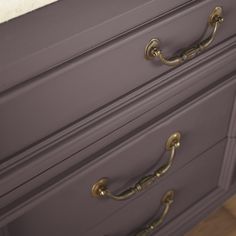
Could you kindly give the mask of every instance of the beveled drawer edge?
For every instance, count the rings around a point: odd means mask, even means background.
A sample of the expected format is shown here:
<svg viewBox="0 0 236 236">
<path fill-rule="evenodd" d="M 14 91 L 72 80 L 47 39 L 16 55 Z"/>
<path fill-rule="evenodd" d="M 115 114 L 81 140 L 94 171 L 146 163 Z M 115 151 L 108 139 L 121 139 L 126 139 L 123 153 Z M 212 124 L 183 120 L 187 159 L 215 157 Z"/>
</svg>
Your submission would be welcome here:
<svg viewBox="0 0 236 236">
<path fill-rule="evenodd" d="M 214 64 L 221 63 L 221 56 L 227 58 L 227 54 L 234 54 L 233 57 L 236 56 L 236 36 L 224 43 L 200 56 L 199 59 L 194 59 L 190 62 L 175 70 L 165 74 L 158 80 L 155 80 L 131 93 L 126 95 L 114 102 L 94 112 L 86 117 L 58 132 L 28 148 L 10 157 L 6 157 L 7 161 L 0 164 L 0 176 L 12 170 L 30 160 L 30 159 L 35 160 L 42 154 L 55 148 L 68 144 L 73 146 L 76 140 L 77 146 L 79 141 L 84 134 L 87 138 L 93 136 L 94 140 L 89 142 L 94 143 L 96 139 L 94 134 L 89 134 L 91 129 L 96 125 L 109 127 L 107 126 L 112 124 L 109 118 L 119 114 L 120 113 L 123 117 L 127 117 L 130 113 L 134 113 L 134 109 L 141 110 L 139 100 L 143 98 L 144 103 L 152 93 L 167 83 L 168 87 L 168 79 L 172 78 L 173 81 L 181 76 L 187 77 L 188 72 L 191 76 L 191 71 L 201 66 L 204 67 L 207 72 L 209 65 L 213 66 Z M 126 108 L 132 105 L 134 108 L 136 103 L 136 108 L 128 109 Z M 178 84 L 173 90 L 181 86 Z M 73 153 L 80 151 L 77 148 Z M 156 99 L 163 94 L 158 94 Z M 152 102 L 155 100 L 152 96 Z M 88 143 L 84 146 L 90 145 Z M 171 89 L 169 93 L 171 95 Z M 73 138 L 73 143 L 71 143 Z"/>
</svg>

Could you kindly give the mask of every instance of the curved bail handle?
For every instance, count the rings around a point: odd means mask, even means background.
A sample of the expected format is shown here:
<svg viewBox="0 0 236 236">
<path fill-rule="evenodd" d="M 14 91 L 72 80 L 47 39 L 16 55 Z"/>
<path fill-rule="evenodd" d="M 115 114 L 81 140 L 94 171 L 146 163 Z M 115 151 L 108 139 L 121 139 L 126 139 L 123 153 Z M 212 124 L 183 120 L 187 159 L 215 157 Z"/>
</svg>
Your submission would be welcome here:
<svg viewBox="0 0 236 236">
<path fill-rule="evenodd" d="M 159 228 L 164 221 L 166 217 L 170 210 L 172 203 L 173 205 L 174 200 L 174 196 L 175 194 L 173 190 L 169 190 L 169 191 L 165 193 L 163 197 L 161 202 L 164 206 L 163 212 L 162 213 L 160 217 L 160 218 L 154 220 L 150 223 L 145 226 L 142 230 L 135 234 L 135 236 L 147 236 L 151 234 L 151 233 Z"/>
<path fill-rule="evenodd" d="M 191 59 L 209 47 L 209 46 L 214 40 L 218 31 L 219 26 L 223 21 L 224 20 L 222 16 L 223 12 L 223 11 L 222 7 L 215 7 L 211 14 L 210 14 L 208 22 L 210 27 L 212 28 L 212 31 L 210 35 L 205 39 L 186 50 L 186 49 L 181 53 L 177 56 L 172 57 L 168 58 L 165 57 L 160 48 L 160 40 L 158 39 L 153 39 L 146 45 L 145 52 L 145 58 L 149 60 L 153 60 L 155 58 L 159 58 L 162 63 L 166 65 L 172 66 L 176 66 L 181 64 L 186 61 Z"/>
<path fill-rule="evenodd" d="M 169 137 L 166 143 L 166 150 L 171 152 L 168 160 L 164 165 L 159 168 L 152 174 L 143 177 L 133 186 L 125 190 L 118 194 L 114 194 L 108 189 L 108 185 L 109 179 L 107 178 L 102 178 L 100 179 L 93 185 L 92 190 L 92 194 L 93 196 L 98 198 L 107 197 L 118 201 L 125 200 L 129 198 L 139 192 L 142 191 L 151 185 L 159 179 L 170 169 L 173 164 L 174 159 L 176 151 L 176 149 L 180 147 L 180 143 L 181 135 L 178 131 Z"/>
</svg>

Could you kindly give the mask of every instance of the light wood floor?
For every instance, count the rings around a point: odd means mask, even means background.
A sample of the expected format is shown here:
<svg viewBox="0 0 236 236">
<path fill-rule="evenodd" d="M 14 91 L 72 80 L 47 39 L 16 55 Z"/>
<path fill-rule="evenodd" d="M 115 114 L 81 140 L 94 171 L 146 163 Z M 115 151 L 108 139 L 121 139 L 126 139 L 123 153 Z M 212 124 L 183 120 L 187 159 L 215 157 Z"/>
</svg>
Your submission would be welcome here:
<svg viewBox="0 0 236 236">
<path fill-rule="evenodd" d="M 184 236 L 236 236 L 236 196 L 235 196 L 229 200 L 218 210 L 212 213 L 207 219 L 200 223 L 196 226 L 188 233 Z"/>
</svg>

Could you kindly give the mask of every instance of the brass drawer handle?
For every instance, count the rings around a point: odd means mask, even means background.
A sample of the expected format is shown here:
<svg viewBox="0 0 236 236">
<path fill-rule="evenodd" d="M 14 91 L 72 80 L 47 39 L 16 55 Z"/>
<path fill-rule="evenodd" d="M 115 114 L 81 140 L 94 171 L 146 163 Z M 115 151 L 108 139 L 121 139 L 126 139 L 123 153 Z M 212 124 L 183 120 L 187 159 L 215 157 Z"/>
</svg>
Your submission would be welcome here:
<svg viewBox="0 0 236 236">
<path fill-rule="evenodd" d="M 181 136 L 179 132 L 176 132 L 169 137 L 166 143 L 166 150 L 171 152 L 168 160 L 167 163 L 162 166 L 156 170 L 153 174 L 142 177 L 135 185 L 122 192 L 121 193 L 116 195 L 111 192 L 108 188 L 108 178 L 102 178 L 100 179 L 93 185 L 92 190 L 92 195 L 99 198 L 102 197 L 108 197 L 115 200 L 125 200 L 129 198 L 135 194 L 143 190 L 152 184 L 157 180 L 163 176 L 171 167 L 173 163 L 176 151 L 176 150 L 180 145 L 180 140 Z"/>
<path fill-rule="evenodd" d="M 174 192 L 175 191 L 171 190 L 167 192 L 166 192 L 162 199 L 161 203 L 164 205 L 164 208 L 162 213 L 160 217 L 160 218 L 154 220 L 150 223 L 145 226 L 142 230 L 135 234 L 135 236 L 147 236 L 154 232 L 153 231 L 158 229 L 158 227 L 162 224 L 170 210 L 170 208 L 172 204 L 174 201 Z"/>
<path fill-rule="evenodd" d="M 164 56 L 159 46 L 161 40 L 157 39 L 152 39 L 147 45 L 145 49 L 145 55 L 146 59 L 151 60 L 157 57 L 160 59 L 163 64 L 171 66 L 175 66 L 181 64 L 186 61 L 193 58 L 204 50 L 212 43 L 216 36 L 219 26 L 223 21 L 222 13 L 223 11 L 222 7 L 215 7 L 215 8 L 210 15 L 208 20 L 209 26 L 213 28 L 211 34 L 205 39 L 199 43 L 196 44 L 192 47 L 186 50 L 185 50 L 176 57 L 172 57 L 168 59 Z"/>
</svg>

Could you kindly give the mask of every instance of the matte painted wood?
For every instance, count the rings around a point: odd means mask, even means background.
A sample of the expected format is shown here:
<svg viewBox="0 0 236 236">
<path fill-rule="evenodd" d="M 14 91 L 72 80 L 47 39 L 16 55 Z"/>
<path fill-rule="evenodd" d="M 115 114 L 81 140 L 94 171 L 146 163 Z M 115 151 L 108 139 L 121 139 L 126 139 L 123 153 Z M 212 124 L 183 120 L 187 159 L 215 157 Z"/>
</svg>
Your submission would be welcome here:
<svg viewBox="0 0 236 236">
<path fill-rule="evenodd" d="M 96 161 L 84 168 L 77 165 L 61 174 L 53 180 L 49 180 L 46 184 L 52 184 L 59 185 L 66 197 L 61 197 L 62 202 L 64 198 L 70 198 L 71 207 L 74 208 L 74 203 L 80 198 L 87 202 L 89 200 L 92 207 L 103 209 L 103 205 L 99 205 L 91 197 L 88 187 L 92 185 L 96 180 L 104 176 L 108 176 L 115 180 L 112 184 L 112 188 L 117 189 L 126 187 L 137 179 L 159 160 L 158 166 L 165 162 L 165 159 L 161 160 L 160 158 L 164 150 L 165 142 L 169 135 L 177 130 L 183 132 L 183 147 L 178 151 L 175 165 L 172 171 L 180 167 L 185 163 L 193 159 L 195 156 L 216 143 L 226 135 L 228 126 L 225 118 L 227 112 L 230 114 L 236 81 L 234 79 L 229 82 L 222 84 L 215 89 L 214 92 L 210 90 L 203 98 L 199 97 L 168 116 L 160 122 L 152 124 L 141 132 L 122 143 L 113 150 L 99 158 L 104 160 L 100 162 L 98 156 Z M 25 206 L 25 201 L 31 203 L 31 199 L 35 198 L 35 190 L 31 193 L 33 196 L 26 195 L 23 199 L 19 199 L 17 206 L 15 200 L 24 194 L 24 191 L 34 189 L 39 183 L 39 175 L 33 182 L 31 181 L 1 198 L 1 203 L 2 209 L 2 213 L 1 220 L 4 221 L 13 215 L 22 214 L 23 210 L 21 208 Z M 43 175 L 41 180 L 45 180 L 48 176 L 55 177 L 55 171 L 52 169 Z M 118 203 L 110 206 L 106 211 L 111 212 L 124 203 Z M 1 191 L 11 190 L 11 187 L 3 182 L 1 187 Z M 46 197 L 47 189 L 45 193 L 39 193 L 40 198 Z M 75 198 L 71 195 L 71 191 L 77 193 Z M 93 218 L 98 219 L 100 215 L 93 214 Z M 221 125 L 223 121 L 226 122 L 225 128 Z M 72 185 L 65 188 L 63 183 Z M 74 179 L 68 180 L 70 176 L 76 176 Z M 42 191 L 45 185 L 40 187 L 38 191 Z M 15 206 L 19 207 L 19 211 L 15 211 Z M 80 156 L 80 153 L 73 157 Z M 124 163 L 130 163 L 125 166 Z M 135 161 L 136 165 L 132 165 Z M 224 113 L 223 108 L 226 109 Z M 115 173 L 114 166 L 116 167 Z"/>
<path fill-rule="evenodd" d="M 83 54 L 86 51 L 114 37 L 126 32 L 131 29 L 146 22 L 158 18 L 162 14 L 168 12 L 168 17 L 172 17 L 172 10 L 187 1 L 186 7 L 190 4 L 199 4 L 199 1 L 195 1 L 179 0 L 174 2 L 170 0 L 162 1 L 158 0 L 152 1 L 129 1 L 128 4 L 125 0 L 115 4 L 111 1 L 107 1 L 99 2 L 99 4 L 106 4 L 106 7 L 101 8 L 94 4 L 91 6 L 91 1 L 87 1 L 81 4 L 81 1 L 76 1 L 70 0 L 65 3 L 61 2 L 54 6 L 41 11 L 41 10 L 23 17 L 20 20 L 14 21 L 0 28 L 1 35 L 7 35 L 1 41 L 3 56 L 1 65 L 8 61 L 1 72 L 4 74 L 4 82 L 1 84 L 0 89 L 2 91 L 23 81 L 30 79 L 34 76 L 79 54 Z M 91 14 L 87 20 L 80 16 L 88 17 L 88 14 L 83 14 L 88 9 Z M 31 44 L 24 47 L 29 38 L 33 39 Z M 215 4 L 222 5 L 222 1 L 215 1 Z M 38 40 L 43 35 L 45 40 Z M 90 26 L 91 20 L 95 25 Z M 78 30 L 82 26 L 82 33 Z M 99 11 L 104 12 L 99 15 Z M 66 14 L 71 15 L 68 18 Z M 92 13 L 96 10 L 96 14 Z M 15 50 L 11 50 L 12 46 Z M 39 26 L 36 29 L 35 25 Z M 100 20 L 104 17 L 103 21 Z M 128 7 L 134 7 L 133 9 Z"/>
<path fill-rule="evenodd" d="M 56 4 L 29 14 L 7 23 L 0 25 L 0 34 L 6 36 L 0 38 L 0 51 L 2 52 L 0 56 L 1 74 L 0 89 L 1 92 L 26 80 L 30 79 L 34 76 L 70 59 L 85 52 L 119 35 L 160 15 L 169 11 L 186 2 L 190 3 L 198 1 L 180 0 L 174 2 L 170 0 L 156 0 L 152 1 L 138 0 L 129 0 L 128 2 L 124 0 L 117 1 L 103 0 L 96 2 L 89 0 L 85 1 L 77 0 L 68 0 L 66 1 L 61 1 Z"/>
<path fill-rule="evenodd" d="M 115 43 L 103 48 L 96 53 L 88 55 L 63 66 L 62 68 L 50 72 L 38 78 L 35 82 L 23 84 L 18 88 L 2 96 L 0 109 L 2 123 L 0 123 L 4 142 L 1 151 L 1 157 L 6 159 L 13 154 L 29 146 L 77 120 L 82 118 L 97 109 L 103 106 L 149 81 L 153 78 L 169 70 L 171 68 L 162 65 L 157 61 L 153 63 L 144 59 L 144 49 L 147 42 L 153 37 L 159 37 L 163 43 L 163 49 L 167 55 L 171 55 L 176 51 L 195 41 L 201 35 L 205 28 L 209 13 L 215 7 L 216 1 L 199 2 L 199 5 L 190 7 L 184 11 L 179 11 L 170 18 L 158 22 Z M 235 1 L 231 0 L 217 2 L 225 7 L 226 15 L 227 19 L 223 27 L 221 27 L 219 34 L 214 44 L 218 43 L 235 33 L 230 24 L 236 20 L 236 15 L 232 13 L 236 10 Z M 192 27 L 188 22 L 199 22 L 196 26 Z M 22 133 L 24 133 L 24 138 L 22 138 Z"/>
<path fill-rule="evenodd" d="M 85 236 L 122 235 L 128 235 L 131 231 L 135 230 L 145 224 L 146 221 L 154 216 L 158 211 L 160 200 L 163 194 L 170 189 L 174 189 L 176 192 L 175 202 L 165 222 L 167 222 L 182 212 L 215 188 L 217 187 L 218 179 L 220 171 L 225 144 L 225 142 L 222 142 L 215 147 L 211 149 L 185 167 L 181 169 L 172 176 L 160 183 L 160 185 L 153 188 L 141 197 L 136 199 L 122 209 L 116 212 L 114 216 L 111 215 L 107 217 L 104 223 L 103 223 L 94 230 L 84 233 L 85 227 L 79 223 L 80 218 L 73 216 L 74 212 L 70 210 L 70 217 L 65 217 L 66 209 L 63 208 L 59 202 L 54 202 L 54 204 L 46 205 L 43 204 L 8 226 L 10 236 L 32 236 L 30 235 L 39 236 L 49 236 L 53 235 L 64 236 L 68 235 L 72 236 L 80 234 Z M 83 212 L 81 216 L 85 214 L 89 214 L 92 216 L 93 212 L 87 207 L 88 213 Z M 109 201 L 104 200 L 104 206 Z M 100 214 L 105 214 L 102 210 Z M 52 218 L 52 211 L 54 215 Z"/>
<path fill-rule="evenodd" d="M 232 111 L 232 116 L 230 124 L 229 131 L 227 136 L 230 138 L 234 138 L 235 140 L 236 136 L 236 101 L 235 99 L 234 105 Z"/>
<path fill-rule="evenodd" d="M 99 171 L 95 171 L 93 166 L 91 170 L 84 175 L 84 178 L 81 179 L 74 185 L 81 186 L 78 190 L 79 197 L 77 196 L 75 200 L 69 200 L 73 203 L 77 198 L 84 199 L 89 199 L 90 193 L 86 190 L 87 186 L 91 186 L 98 179 L 104 176 L 108 176 L 114 179 L 121 179 L 119 182 L 115 183 L 118 188 L 128 186 L 124 184 L 134 176 L 139 176 L 143 173 L 143 169 L 148 169 L 152 164 L 145 159 L 141 159 L 146 156 L 150 156 L 151 163 L 156 163 L 159 157 L 164 150 L 165 141 L 169 134 L 177 130 L 183 131 L 183 151 L 179 149 L 178 156 L 182 158 L 176 159 L 174 169 L 186 162 L 191 160 L 197 153 L 199 153 L 219 140 L 224 134 L 217 135 L 213 133 L 215 136 L 203 135 L 218 131 L 220 129 L 215 127 L 222 127 L 222 119 L 225 121 L 225 114 L 221 109 L 222 118 L 218 114 L 219 112 L 218 107 L 222 109 L 230 97 L 232 98 L 232 93 L 229 92 L 230 89 L 234 94 L 234 87 L 232 84 L 228 84 L 226 90 L 222 86 L 220 92 L 210 96 L 199 102 L 189 105 L 188 109 L 180 113 L 178 111 L 176 116 L 171 115 L 170 122 L 167 118 L 167 123 L 162 124 L 155 129 L 149 128 L 148 134 L 144 134 L 137 140 L 135 140 L 133 145 L 129 139 L 127 142 L 127 148 L 120 153 L 113 155 L 112 159 L 108 158 L 108 166 L 103 162 L 98 164 Z M 117 174 L 112 173 L 115 164 L 116 167 L 125 162 L 132 163 L 124 167 L 122 164 L 122 170 L 117 168 Z M 72 196 L 68 195 L 74 187 L 70 190 L 65 190 L 63 191 L 69 198 Z M 83 192 L 81 184 L 84 186 L 84 196 L 81 195 Z M 134 159 L 136 159 L 136 167 L 133 166 Z M 227 125 L 226 125 L 224 133 L 227 133 Z M 159 165 L 166 161 L 164 158 Z M 118 163 L 113 164 L 116 158 Z M 97 202 L 93 203 L 98 207 Z M 95 218 L 99 217 L 94 213 Z M 3 201 L 3 206 L 7 203 Z M 61 200 L 65 199 L 62 195 Z M 218 124 L 214 124 L 214 122 L 219 122 Z M 159 137 L 166 137 L 162 139 Z M 110 207 L 109 211 L 113 209 Z M 157 147 L 161 147 L 158 150 Z"/>
<path fill-rule="evenodd" d="M 207 85 L 220 78 L 226 73 L 229 73 L 234 67 L 234 62 L 236 62 L 235 53 L 233 48 L 228 50 L 226 54 L 220 51 L 221 48 L 216 48 L 215 52 L 221 52 L 222 57 L 218 57 L 218 53 L 214 56 L 215 60 L 209 59 L 203 67 L 198 69 L 198 72 L 189 70 L 182 74 L 178 74 L 172 73 L 168 74 L 163 78 L 165 83 L 173 76 L 172 80 L 175 85 L 174 87 L 171 85 L 166 88 L 167 93 L 160 93 L 156 96 L 163 97 L 153 102 L 153 106 L 158 103 L 159 104 L 164 102 L 164 99 L 169 99 L 174 95 L 176 99 L 172 99 L 175 104 L 182 100 L 186 97 L 186 93 L 191 94 L 196 90 Z M 36 160 L 38 152 L 41 149 L 45 150 L 45 148 L 51 149 L 51 146 L 55 145 L 65 139 L 69 139 L 68 134 L 74 136 L 74 132 L 82 131 L 76 136 L 79 137 L 84 133 L 84 126 L 90 125 L 94 125 L 94 123 L 103 121 L 104 126 L 99 132 L 103 131 L 100 137 L 107 135 L 113 130 L 123 126 L 126 123 L 130 121 L 134 117 L 132 108 L 132 117 L 130 116 L 129 120 L 124 117 L 131 112 L 126 112 L 127 114 L 121 114 L 119 119 L 111 126 L 109 122 L 104 122 L 106 117 L 107 116 L 114 112 L 114 108 L 119 111 L 117 115 L 121 112 L 120 107 L 128 105 L 127 103 L 132 103 L 134 98 L 137 102 L 140 98 L 153 92 L 153 88 L 157 89 L 157 87 L 163 85 L 154 80 L 154 82 L 141 88 L 140 90 L 136 91 L 134 95 L 128 95 L 123 99 L 109 106 L 98 112 L 93 113 L 91 118 L 89 117 L 70 126 L 64 129 L 59 133 L 54 134 L 49 140 L 43 140 L 32 147 L 28 147 L 23 153 L 17 153 L 12 157 L 14 158 L 13 162 L 20 159 L 29 158 Z M 28 130 L 27 125 L 20 127 L 15 124 L 17 130 L 24 132 L 24 139 L 19 131 L 15 137 L 11 135 L 14 130 L 3 132 L 4 136 L 2 140 L 3 145 L 0 153 L 3 152 L 3 148 L 12 151 L 14 147 L 20 146 L 27 143 L 30 136 L 26 139 L 26 131 L 36 138 L 36 133 L 33 134 L 33 131 Z M 19 110 L 18 118 L 25 122 L 32 117 L 22 113 Z M 12 164 L 12 159 L 9 157 L 3 161 L 7 162 L 0 166 L 4 168 L 7 165 Z M 139 105 L 139 110 L 138 117 L 143 111 L 142 106 Z M 46 124 L 49 131 L 52 121 L 44 123 Z M 98 139 L 95 134 L 93 140 L 89 143 L 94 143 Z M 231 45 L 234 41 L 234 40 L 227 43 L 223 46 Z M 34 129 L 37 129 L 40 133 L 39 127 L 36 123 Z M 11 118 L 9 122 L 6 116 L 6 122 L 12 123 Z M 44 122 L 44 120 L 38 120 L 38 123 Z M 201 61 L 205 59 L 204 57 L 200 57 Z M 68 106 L 73 110 L 74 106 Z M 84 146 L 89 145 L 88 141 Z M 2 127 L 3 131 L 7 127 Z M 189 92 L 190 88 L 194 91 Z M 88 135 L 85 135 L 84 141 Z M 206 75 L 208 79 L 205 80 Z M 145 109 L 151 109 L 146 107 L 145 107 Z M 75 148 L 79 146 L 78 143 Z M 55 125 L 56 121 L 52 124 Z M 179 96 L 182 99 L 178 99 Z M 168 107 L 164 108 L 168 110 Z M 78 148 L 74 151 L 78 151 Z"/>
<path fill-rule="evenodd" d="M 136 232 L 152 219 L 156 216 L 158 218 L 159 212 L 160 200 L 163 194 L 170 189 L 174 189 L 176 193 L 175 200 L 171 209 L 163 224 L 164 227 L 172 219 L 176 217 L 186 209 L 192 206 L 216 188 L 217 188 L 218 179 L 218 175 L 220 172 L 225 142 L 223 142 L 211 149 L 185 167 L 181 169 L 163 183 L 162 182 L 158 188 L 154 188 L 141 198 L 134 201 L 124 208 L 119 211 L 114 215 L 109 217 L 106 221 L 93 230 L 88 231 L 84 236 L 91 236 L 95 235 L 100 236 L 106 235 L 109 236 L 132 235 L 131 232 Z"/>
<path fill-rule="evenodd" d="M 72 167 L 76 162 L 84 160 L 90 154 L 105 147 L 141 125 L 149 120 L 161 115 L 163 113 L 168 114 L 171 109 L 180 103 L 188 102 L 190 97 L 193 99 L 206 91 L 206 87 L 211 88 L 217 84 L 211 84 L 218 80 L 232 80 L 230 73 L 234 67 L 232 61 L 236 61 L 236 51 L 234 47 L 235 39 L 233 38 L 206 54 L 200 56 L 199 59 L 191 61 L 192 65 L 183 65 L 183 69 L 178 68 L 171 72 L 163 76 L 160 80 L 155 80 L 136 91 L 111 104 L 103 109 L 92 114 L 88 117 L 60 131 L 48 138 L 5 160 L 1 165 L 1 174 L 9 173 L 14 174 L 16 180 L 21 183 L 28 179 L 61 162 L 79 151 L 84 151 L 89 145 L 93 144 L 93 148 L 85 155 L 81 154 L 78 160 L 70 161 Z M 93 130 L 96 125 L 96 132 Z M 4 176 L 6 181 L 7 176 Z M 169 82 L 171 78 L 172 83 Z M 22 164 L 27 163 L 27 165 Z"/>
</svg>

